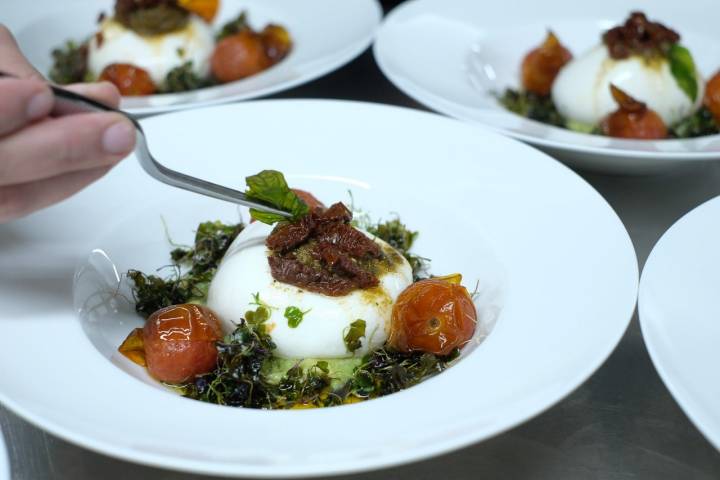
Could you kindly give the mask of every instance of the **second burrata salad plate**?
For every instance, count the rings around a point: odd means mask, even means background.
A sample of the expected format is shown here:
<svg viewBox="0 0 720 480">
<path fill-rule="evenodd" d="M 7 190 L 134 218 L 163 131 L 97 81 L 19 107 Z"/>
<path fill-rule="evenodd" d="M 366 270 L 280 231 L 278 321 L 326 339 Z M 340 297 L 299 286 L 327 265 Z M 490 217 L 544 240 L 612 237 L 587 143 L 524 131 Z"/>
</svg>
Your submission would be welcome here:
<svg viewBox="0 0 720 480">
<path fill-rule="evenodd" d="M 380 468 L 426 458 L 486 439 L 539 414 L 575 389 L 599 367 L 623 335 L 635 306 L 638 271 L 633 246 L 620 220 L 599 194 L 568 168 L 526 145 L 459 121 L 408 109 L 350 102 L 308 100 L 251 102 L 175 113 L 143 120 L 152 153 L 174 169 L 246 191 L 248 195 L 287 211 L 288 220 L 163 186 L 144 174 L 134 158 L 128 159 L 97 184 L 65 203 L 0 228 L 2 276 L 0 360 L 8 365 L 23 357 L 22 367 L 4 371 L 0 400 L 24 418 L 71 442 L 123 459 L 178 470 L 247 477 L 326 475 Z"/>
<path fill-rule="evenodd" d="M 712 18 L 720 14 L 720 5 L 712 0 L 690 0 L 679 9 L 676 1 L 658 1 L 635 8 L 620 0 L 586 3 L 553 0 L 546 2 L 485 3 L 468 0 L 415 0 L 401 5 L 388 15 L 375 41 L 374 54 L 384 74 L 407 94 L 431 108 L 454 117 L 481 123 L 502 133 L 533 144 L 574 167 L 613 173 L 642 174 L 666 171 L 693 162 L 720 159 L 720 62 L 715 54 L 720 48 Z"/>
<path fill-rule="evenodd" d="M 0 13 L 0 22 L 5 23 L 15 35 L 22 51 L 39 71 L 55 83 L 62 84 L 102 80 L 114 83 L 123 95 L 121 108 L 131 113 L 146 114 L 241 100 L 272 94 L 310 81 L 342 66 L 368 47 L 380 22 L 382 12 L 377 0 L 348 0 L 340 4 L 331 0 L 309 0 L 302 2 L 279 0 L 107 0 L 91 2 L 76 0 L 58 2 L 51 0 L 28 2 L 9 0 Z"/>
</svg>

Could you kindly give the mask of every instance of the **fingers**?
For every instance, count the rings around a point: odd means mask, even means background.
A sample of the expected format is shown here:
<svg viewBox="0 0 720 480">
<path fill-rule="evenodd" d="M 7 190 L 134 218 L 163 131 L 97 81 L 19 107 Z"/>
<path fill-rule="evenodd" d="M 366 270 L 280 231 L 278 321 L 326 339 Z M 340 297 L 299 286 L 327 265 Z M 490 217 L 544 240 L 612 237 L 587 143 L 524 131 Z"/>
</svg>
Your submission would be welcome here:
<svg viewBox="0 0 720 480">
<path fill-rule="evenodd" d="M 97 83 L 74 84 L 61 87 L 73 92 L 90 97 L 104 104 L 114 108 L 118 107 L 120 102 L 121 96 L 116 86 L 109 82 L 101 82 Z"/>
<path fill-rule="evenodd" d="M 0 70 L 16 75 L 23 78 L 32 78 L 42 80 L 43 76 L 38 72 L 32 66 L 25 58 L 21 52 L 14 38 L 6 26 L 0 23 Z"/>
<path fill-rule="evenodd" d="M 30 123 L 48 115 L 53 105 L 54 101 L 52 93 L 45 83 L 37 80 L 32 80 L 5 78 L 0 78 L 0 137 L 16 130 Z"/>
<path fill-rule="evenodd" d="M 73 172 L 31 183 L 0 187 L 0 223 L 19 218 L 39 209 L 43 208 L 60 201 L 70 196 L 101 177 L 110 170 L 110 166 L 77 172 Z"/>
<path fill-rule="evenodd" d="M 70 172 L 112 166 L 132 151 L 135 141 L 135 130 L 131 123 L 122 115 L 110 113 L 93 113 L 91 114 L 80 114 L 48 119 L 30 126 L 12 135 L 0 140 L 0 186 L 5 186 L 49 178 Z"/>
</svg>

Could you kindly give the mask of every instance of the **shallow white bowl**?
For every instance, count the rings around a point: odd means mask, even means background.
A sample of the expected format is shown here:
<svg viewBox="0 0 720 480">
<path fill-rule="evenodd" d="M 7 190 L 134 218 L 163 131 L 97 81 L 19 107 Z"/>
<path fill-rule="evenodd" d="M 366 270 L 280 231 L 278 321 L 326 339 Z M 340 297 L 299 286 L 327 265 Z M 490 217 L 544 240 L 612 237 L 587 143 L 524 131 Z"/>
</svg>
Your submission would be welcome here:
<svg viewBox="0 0 720 480">
<path fill-rule="evenodd" d="M 720 159 L 720 135 L 683 140 L 643 141 L 617 139 L 574 132 L 527 119 L 506 110 L 496 99 L 495 92 L 518 86 L 521 60 L 527 52 L 541 43 L 549 27 L 554 31 L 576 57 L 599 43 L 602 31 L 623 21 L 631 9 L 643 8 L 651 19 L 659 20 L 682 34 L 682 43 L 690 49 L 701 71 L 707 78 L 720 69 L 720 40 L 716 33 L 716 19 L 720 14 L 720 3 L 713 0 L 687 0 L 680 9 L 676 1 L 658 0 L 650 4 L 633 6 L 622 0 L 608 0 L 600 2 L 569 2 L 565 0 L 481 2 L 470 0 L 413 0 L 396 7 L 386 18 L 374 43 L 374 55 L 382 71 L 396 86 L 415 99 L 433 109 L 454 117 L 481 123 L 502 133 L 535 145 L 574 167 L 604 172 L 627 174 L 645 174 L 665 171 L 691 162 Z"/>
<path fill-rule="evenodd" d="M 431 258 L 434 273 L 462 272 L 467 286 L 479 281 L 481 315 L 496 322 L 491 334 L 448 371 L 408 390 L 376 400 L 333 408 L 297 411 L 261 411 L 209 405 L 176 396 L 144 377 L 141 371 L 114 353 L 119 341 L 140 319 L 126 314 L 121 301 L 102 304 L 79 320 L 71 304 L 72 273 L 77 266 L 107 256 L 119 267 L 150 270 L 167 263 L 169 248 L 162 222 L 163 218 L 174 242 L 188 243 L 199 220 L 238 220 L 238 208 L 161 185 L 144 174 L 133 160 L 126 161 L 106 178 L 69 201 L 21 221 L 0 227 L 0 327 L 0 364 L 13 365 L 22 356 L 23 369 L 4 369 L 0 400 L 24 418 L 72 442 L 127 460 L 177 469 L 225 475 L 262 476 L 296 476 L 330 474 L 378 468 L 426 458 L 488 438 L 542 412 L 576 388 L 604 361 L 624 333 L 635 306 L 638 270 L 632 243 L 620 220 L 601 196 L 571 170 L 528 146 L 477 127 L 433 114 L 386 106 L 338 101 L 265 101 L 186 111 L 144 120 L 151 150 L 169 166 L 241 189 L 246 176 L 267 167 L 284 171 L 292 185 L 312 191 L 325 202 L 348 199 L 347 189 L 353 190 L 356 204 L 377 219 L 398 211 L 403 221 L 421 232 L 416 251 Z M 116 281 L 116 273 L 101 268 L 95 286 Z M 76 294 L 94 273 L 84 269 Z"/>
<path fill-rule="evenodd" d="M 644 339 L 654 364 L 664 382 L 678 403 L 695 425 L 716 448 L 720 449 L 720 386 L 717 369 L 720 364 L 720 294 L 720 196 L 696 208 L 676 222 L 662 237 L 652 251 L 643 269 L 639 299 L 639 317 Z"/>
<path fill-rule="evenodd" d="M 250 24 L 255 28 L 261 28 L 268 23 L 278 23 L 287 27 L 295 42 L 290 55 L 274 66 L 256 75 L 234 82 L 184 93 L 122 98 L 121 108 L 131 113 L 146 114 L 248 99 L 279 92 L 307 82 L 333 71 L 359 55 L 370 43 L 382 16 L 382 11 L 377 0 L 304 0 L 300 2 L 292 0 L 222 0 L 220 11 L 212 24 L 216 30 L 227 21 L 234 18 L 244 9 L 248 10 Z M 94 33 L 99 12 L 111 12 L 114 0 L 106 0 L 89 2 L 81 0 L 38 0 L 30 2 L 10 0 L 10 5 L 4 5 L 0 17 L 0 22 L 6 23 L 15 34 L 24 53 L 40 72 L 47 74 L 52 64 L 50 52 L 68 39 L 81 40 Z"/>
</svg>

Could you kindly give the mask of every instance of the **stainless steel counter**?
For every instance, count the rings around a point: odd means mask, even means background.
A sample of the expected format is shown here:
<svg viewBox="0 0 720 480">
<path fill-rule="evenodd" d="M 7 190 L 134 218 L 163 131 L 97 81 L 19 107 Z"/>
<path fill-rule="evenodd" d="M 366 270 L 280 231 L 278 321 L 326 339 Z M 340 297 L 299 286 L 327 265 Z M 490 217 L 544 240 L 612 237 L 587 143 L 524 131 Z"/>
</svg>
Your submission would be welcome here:
<svg viewBox="0 0 720 480">
<path fill-rule="evenodd" d="M 573 480 L 578 479 L 720 479 L 720 455 L 699 433 L 679 408 L 657 375 L 647 353 L 636 317 L 618 347 L 596 374 L 567 398 L 540 416 L 498 437 L 454 453 L 407 466 L 341 478 L 377 480 L 398 479 L 418 480 L 442 478 L 446 480 L 477 478 Z M 674 221 L 702 202 L 720 194 L 720 164 L 708 164 L 663 176 L 629 178 L 587 174 L 583 175 L 613 206 L 628 228 L 642 266 L 655 242 Z M 119 480 L 124 479 L 165 480 L 198 480 L 204 477 L 155 469 L 123 462 L 76 447 L 41 431 L 0 407 L 0 424 L 6 436 L 15 480 Z M 327 77 L 272 98 L 338 98 L 379 102 L 421 108 L 395 89 L 378 71 L 370 53 L 366 53 L 354 62 Z"/>
</svg>

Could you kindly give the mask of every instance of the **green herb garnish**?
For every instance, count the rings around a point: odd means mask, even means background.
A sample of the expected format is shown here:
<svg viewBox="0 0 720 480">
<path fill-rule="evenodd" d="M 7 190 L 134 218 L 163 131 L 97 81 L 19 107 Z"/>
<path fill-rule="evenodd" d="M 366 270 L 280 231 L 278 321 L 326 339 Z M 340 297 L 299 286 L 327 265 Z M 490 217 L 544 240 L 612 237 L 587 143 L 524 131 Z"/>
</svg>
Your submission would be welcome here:
<svg viewBox="0 0 720 480">
<path fill-rule="evenodd" d="M 239 33 L 246 30 L 250 29 L 247 19 L 247 11 L 242 11 L 239 16 L 224 25 L 216 36 L 216 41 L 219 41 L 225 38 Z"/>
<path fill-rule="evenodd" d="M 275 347 L 263 324 L 252 325 L 242 320 L 233 333 L 225 337 L 223 341 L 217 343 L 218 363 L 214 372 L 194 378 L 194 380 L 179 387 L 184 396 L 215 404 L 256 408 L 274 408 L 278 401 L 277 386 L 270 383 L 261 372 L 265 362 L 269 360 Z"/>
<path fill-rule="evenodd" d="M 711 111 L 706 107 L 702 107 L 692 115 L 685 118 L 670 128 L 672 135 L 676 138 L 690 138 L 716 134 L 720 133 L 720 127 L 716 121 Z"/>
<path fill-rule="evenodd" d="M 52 51 L 53 65 L 49 73 L 49 78 L 54 82 L 62 85 L 86 81 L 88 76 L 87 63 L 87 45 L 84 43 L 77 43 L 73 41 L 67 41 L 65 45 Z"/>
<path fill-rule="evenodd" d="M 366 321 L 359 319 L 351 323 L 347 329 L 343 338 L 346 347 L 349 352 L 354 352 L 362 346 L 361 338 L 366 336 Z"/>
<path fill-rule="evenodd" d="M 268 203 L 278 209 L 289 212 L 292 216 L 292 220 L 296 220 L 307 214 L 309 210 L 308 206 L 289 188 L 282 173 L 272 170 L 265 170 L 255 175 L 246 177 L 247 189 L 246 193 L 248 197 Z M 255 209 L 250 209 L 251 217 L 266 224 L 273 224 L 287 219 L 277 214 L 262 212 Z"/>
<path fill-rule="evenodd" d="M 565 128 L 566 126 L 566 120 L 557 110 L 550 96 L 542 96 L 531 92 L 527 92 L 510 89 L 506 89 L 503 95 L 497 100 L 509 110 L 524 117 L 544 123 Z"/>
<path fill-rule="evenodd" d="M 405 353 L 389 350 L 383 348 L 375 351 L 365 356 L 361 365 L 357 367 L 351 380 L 334 394 L 339 398 L 345 399 L 351 396 L 362 398 L 372 398 L 393 393 L 415 385 L 427 378 L 443 371 L 449 363 L 459 356 L 459 350 L 453 351 L 450 355 L 443 357 L 428 353 L 418 352 Z"/>
<path fill-rule="evenodd" d="M 297 328 L 302 321 L 304 317 L 310 310 L 304 311 L 300 310 L 298 307 L 290 306 L 285 309 L 284 316 L 288 321 L 288 326 L 291 328 Z"/>
<path fill-rule="evenodd" d="M 688 49 L 678 44 L 673 44 L 668 51 L 668 60 L 670 64 L 670 70 L 678 85 L 687 95 L 693 102 L 697 99 L 698 91 L 698 80 L 696 74 L 695 63 Z"/>
<path fill-rule="evenodd" d="M 412 246 L 420 232 L 410 230 L 397 218 L 391 220 L 374 224 L 365 225 L 366 230 L 373 235 L 383 240 L 396 249 L 405 257 L 412 267 L 413 275 L 416 280 L 426 278 L 429 260 L 423 257 L 414 254 L 410 252 Z"/>
<path fill-rule="evenodd" d="M 226 225 L 218 221 L 201 223 L 197 229 L 193 248 L 176 248 L 170 253 L 175 269 L 175 274 L 167 279 L 134 270 L 127 271 L 127 276 L 133 283 L 133 293 L 136 303 L 136 311 L 146 317 L 159 309 L 172 305 L 186 303 L 204 303 L 210 283 L 221 260 L 231 243 L 243 228 L 243 224 Z"/>
<path fill-rule="evenodd" d="M 163 87 L 163 93 L 176 93 L 194 90 L 212 85 L 212 82 L 208 79 L 203 78 L 197 75 L 193 70 L 193 65 L 192 61 L 188 61 L 180 66 L 176 67 L 168 72 Z"/>
</svg>

